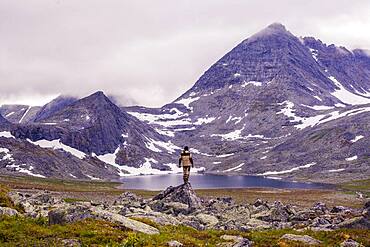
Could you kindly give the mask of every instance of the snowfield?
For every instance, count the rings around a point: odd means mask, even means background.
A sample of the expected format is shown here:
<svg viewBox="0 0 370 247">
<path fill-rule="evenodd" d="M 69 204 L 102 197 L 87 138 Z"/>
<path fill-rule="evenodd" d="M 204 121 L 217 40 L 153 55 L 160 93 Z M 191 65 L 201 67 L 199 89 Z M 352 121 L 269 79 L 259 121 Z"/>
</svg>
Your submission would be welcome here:
<svg viewBox="0 0 370 247">
<path fill-rule="evenodd" d="M 80 159 L 84 159 L 86 156 L 86 154 L 74 148 L 68 146 L 59 141 L 61 140 L 59 139 L 50 141 L 48 140 L 39 140 L 34 142 L 28 139 L 29 142 L 35 145 L 37 145 L 43 148 L 48 148 L 65 150 L 63 151 L 67 152 Z"/>
<path fill-rule="evenodd" d="M 301 169 L 308 168 L 312 166 L 316 165 L 316 162 L 314 162 L 301 166 L 297 166 L 299 167 L 292 168 L 288 170 L 278 171 L 268 171 L 260 174 L 256 174 L 259 176 L 274 175 L 276 175 L 289 173 L 300 170 Z"/>
</svg>

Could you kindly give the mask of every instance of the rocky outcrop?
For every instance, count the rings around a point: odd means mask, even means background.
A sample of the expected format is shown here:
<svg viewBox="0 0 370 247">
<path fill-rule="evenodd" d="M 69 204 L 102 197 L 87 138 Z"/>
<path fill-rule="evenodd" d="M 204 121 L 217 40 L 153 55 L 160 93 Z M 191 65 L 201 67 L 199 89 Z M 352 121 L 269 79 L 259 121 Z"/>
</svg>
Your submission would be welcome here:
<svg viewBox="0 0 370 247">
<path fill-rule="evenodd" d="M 190 183 L 186 183 L 175 187 L 171 186 L 154 197 L 151 204 L 154 209 L 158 211 L 167 211 L 171 209 L 175 214 L 182 213 L 186 214 L 187 213 L 191 213 L 202 208 L 202 203 L 201 199 L 197 196 L 192 188 Z"/>
<path fill-rule="evenodd" d="M 102 209 L 97 207 L 87 206 L 80 206 L 75 205 L 71 206 L 68 206 L 49 211 L 48 217 L 49 219 L 49 224 L 63 224 L 70 223 L 86 219 L 88 218 L 105 220 L 111 222 L 117 223 L 124 227 L 129 229 L 151 235 L 155 234 L 159 234 L 158 229 L 138 221 L 130 219 L 119 214 L 113 213 L 107 210 Z"/>
<path fill-rule="evenodd" d="M 289 234 L 285 234 L 279 239 L 283 240 L 294 241 L 299 242 L 303 244 L 310 245 L 320 245 L 322 242 L 307 235 L 301 235 Z"/>
<path fill-rule="evenodd" d="M 24 215 L 34 217 L 47 216 L 50 225 L 59 224 L 67 224 L 89 218 L 103 220 L 116 223 L 132 230 L 149 234 L 158 234 L 158 229 L 133 219 L 148 219 L 160 225 L 184 225 L 199 230 L 209 229 L 246 231 L 289 228 L 298 229 L 309 229 L 313 231 L 330 231 L 340 228 L 370 229 L 368 210 L 369 210 L 369 203 L 362 209 L 345 208 L 344 210 L 337 210 L 343 207 L 336 206 L 330 209 L 323 203 L 317 203 L 310 208 L 299 208 L 277 201 L 270 203 L 266 201 L 258 200 L 251 204 L 238 204 L 229 197 L 205 200 L 198 197 L 189 183 L 178 186 L 168 188 L 149 200 L 140 197 L 131 192 L 125 192 L 114 200 L 97 202 L 78 202 L 68 203 L 58 198 L 52 193 L 46 191 L 28 192 L 11 192 L 9 195 L 14 204 L 23 207 Z M 0 214 L 14 215 L 19 213 L 12 209 L 6 208 L 0 208 Z M 287 239 L 293 237 L 288 235 Z"/>
<path fill-rule="evenodd" d="M 12 216 L 19 215 L 19 212 L 17 210 L 7 207 L 1 207 L 0 205 L 0 215 Z"/>
<path fill-rule="evenodd" d="M 253 246 L 253 242 L 247 239 L 240 236 L 228 235 L 223 235 L 219 238 L 223 240 L 223 241 L 227 241 L 227 243 L 221 243 L 216 246 L 220 247 L 249 247 Z"/>
</svg>

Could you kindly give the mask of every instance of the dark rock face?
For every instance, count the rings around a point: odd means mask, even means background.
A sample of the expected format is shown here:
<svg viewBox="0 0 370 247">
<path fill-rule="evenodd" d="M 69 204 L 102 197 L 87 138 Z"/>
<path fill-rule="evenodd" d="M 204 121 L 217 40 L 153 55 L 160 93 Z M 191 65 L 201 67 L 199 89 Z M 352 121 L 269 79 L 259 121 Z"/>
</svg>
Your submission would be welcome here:
<svg viewBox="0 0 370 247">
<path fill-rule="evenodd" d="M 14 123 L 21 123 L 25 124 L 33 122 L 36 115 L 40 109 L 41 107 L 37 106 L 19 105 L 4 105 L 0 106 L 0 114 L 4 116 L 9 122 Z"/>
<path fill-rule="evenodd" d="M 77 98 L 69 96 L 59 96 L 53 100 L 42 107 L 41 108 L 37 113 L 34 120 L 36 122 L 38 122 L 49 117 L 60 110 L 70 105 L 78 100 Z"/>
</svg>

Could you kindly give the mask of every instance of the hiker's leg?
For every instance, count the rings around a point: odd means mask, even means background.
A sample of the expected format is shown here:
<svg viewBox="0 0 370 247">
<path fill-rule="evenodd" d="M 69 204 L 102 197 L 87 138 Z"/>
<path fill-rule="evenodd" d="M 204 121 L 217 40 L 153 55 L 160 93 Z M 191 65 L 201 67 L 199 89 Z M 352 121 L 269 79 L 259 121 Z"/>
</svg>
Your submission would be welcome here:
<svg viewBox="0 0 370 247">
<path fill-rule="evenodd" d="M 186 166 L 184 166 L 183 169 L 183 177 L 184 183 L 187 183 L 189 179 L 190 171 L 190 167 Z"/>
</svg>

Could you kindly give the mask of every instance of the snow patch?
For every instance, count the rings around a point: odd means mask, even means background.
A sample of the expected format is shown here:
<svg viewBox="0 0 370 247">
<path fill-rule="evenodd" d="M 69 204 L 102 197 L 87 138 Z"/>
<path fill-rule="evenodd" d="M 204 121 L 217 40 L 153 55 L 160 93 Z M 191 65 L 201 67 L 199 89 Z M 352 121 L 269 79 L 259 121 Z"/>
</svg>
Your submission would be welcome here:
<svg viewBox="0 0 370 247">
<path fill-rule="evenodd" d="M 342 168 L 343 169 L 336 169 L 328 170 L 329 173 L 336 172 L 340 172 L 346 170 Z"/>
<path fill-rule="evenodd" d="M 80 159 L 84 159 L 86 156 L 86 154 L 76 149 L 66 145 L 61 142 L 60 139 L 52 140 L 53 141 L 45 140 L 39 140 L 34 142 L 28 139 L 27 139 L 29 142 L 35 145 L 37 145 L 43 148 L 47 148 L 60 149 L 65 150 L 63 151 L 67 152 Z"/>
<path fill-rule="evenodd" d="M 365 137 L 363 135 L 360 135 L 356 136 L 353 140 L 352 138 L 351 142 L 354 143 L 363 138 Z"/>
<path fill-rule="evenodd" d="M 358 158 L 358 157 L 356 154 L 355 156 L 349 157 L 344 160 L 349 161 L 357 160 Z"/>
<path fill-rule="evenodd" d="M 332 76 L 327 77 L 339 88 L 333 92 L 331 94 L 342 102 L 346 104 L 355 105 L 366 104 L 370 103 L 370 99 L 368 98 L 357 95 L 349 91 L 334 77 Z"/>
<path fill-rule="evenodd" d="M 166 142 L 161 141 L 157 141 L 153 139 L 145 137 L 148 142 L 145 143 L 146 147 L 151 150 L 155 152 L 162 152 L 162 150 L 157 147 L 159 147 L 166 150 L 167 152 L 171 154 L 176 152 L 176 150 L 181 150 L 181 148 L 175 145 L 170 141 Z"/>
<path fill-rule="evenodd" d="M 296 167 L 288 170 L 278 171 L 268 171 L 260 174 L 256 174 L 260 176 L 270 175 L 274 175 L 290 173 L 304 168 L 308 168 L 314 165 L 316 165 L 316 162 L 314 162 L 301 166 Z"/>
<path fill-rule="evenodd" d="M 320 111 L 323 110 L 329 110 L 335 108 L 331 106 L 318 105 L 310 106 L 302 104 L 301 105 L 303 106 L 311 109 Z"/>
<path fill-rule="evenodd" d="M 256 81 L 244 81 L 241 86 L 242 87 L 244 88 L 245 87 L 249 85 L 251 85 L 255 86 L 260 87 L 262 86 L 262 82 Z"/>
<path fill-rule="evenodd" d="M 322 101 L 322 99 L 318 96 L 312 96 L 315 98 L 320 101 Z"/>
<path fill-rule="evenodd" d="M 241 167 L 245 164 L 243 163 L 239 164 L 238 166 L 231 168 L 230 168 L 226 170 L 223 171 L 225 172 L 238 171 L 240 169 L 241 171 Z"/>
<path fill-rule="evenodd" d="M 173 103 L 181 104 L 185 105 L 184 106 L 192 111 L 193 109 L 193 107 L 190 107 L 190 105 L 191 103 L 196 101 L 200 99 L 200 97 L 193 97 L 195 98 L 190 97 L 188 98 L 184 98 Z"/>
<path fill-rule="evenodd" d="M 12 132 L 7 131 L 4 131 L 0 132 L 0 137 L 8 138 L 12 138 L 15 139 L 15 137 L 10 133 Z"/>
<path fill-rule="evenodd" d="M 216 157 L 222 158 L 229 157 L 234 155 L 234 153 L 231 153 L 229 154 L 217 155 Z"/>
<path fill-rule="evenodd" d="M 43 175 L 34 173 L 31 171 L 29 171 L 33 169 L 33 168 L 31 165 L 29 169 L 24 168 L 28 165 L 24 164 L 20 165 L 11 164 L 13 165 L 8 165 L 5 167 L 10 168 L 14 168 L 17 172 L 24 173 L 28 175 L 36 177 L 45 178 L 45 176 Z"/>
<path fill-rule="evenodd" d="M 16 112 L 11 112 L 7 114 L 6 113 L 5 117 L 9 117 L 15 113 Z"/>
<path fill-rule="evenodd" d="M 210 118 L 198 118 L 196 122 L 195 121 L 194 125 L 198 125 L 207 124 L 212 122 L 217 118 L 213 117 L 208 117 Z"/>
<path fill-rule="evenodd" d="M 310 48 L 309 49 L 310 50 L 312 57 L 316 60 L 314 61 L 318 61 L 318 50 Z"/>
<path fill-rule="evenodd" d="M 19 123 L 22 123 L 23 120 L 30 110 L 31 108 L 31 107 L 30 105 L 23 115 L 19 121 Z"/>
<path fill-rule="evenodd" d="M 86 176 L 89 178 L 91 179 L 89 180 L 102 180 L 100 178 L 94 177 L 90 175 L 84 174 Z"/>
</svg>

